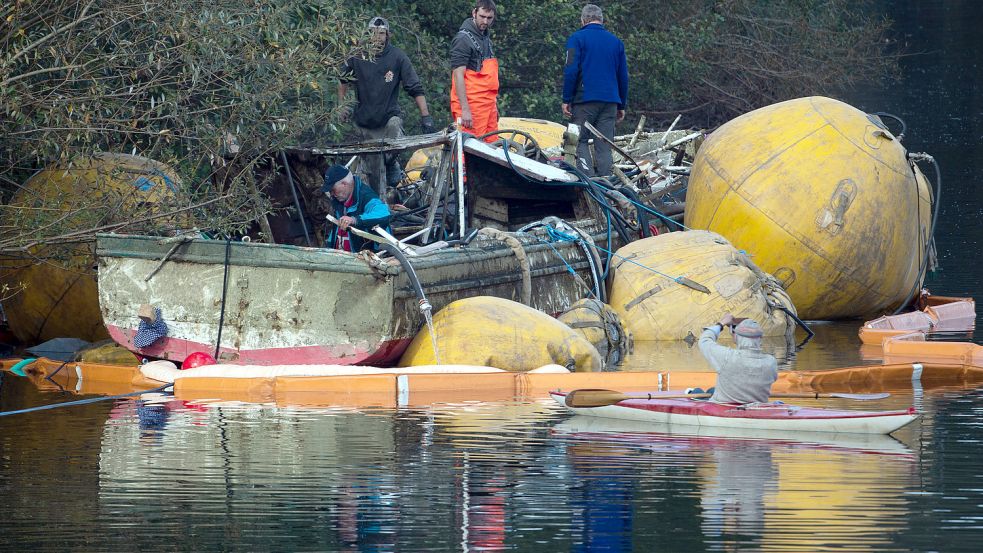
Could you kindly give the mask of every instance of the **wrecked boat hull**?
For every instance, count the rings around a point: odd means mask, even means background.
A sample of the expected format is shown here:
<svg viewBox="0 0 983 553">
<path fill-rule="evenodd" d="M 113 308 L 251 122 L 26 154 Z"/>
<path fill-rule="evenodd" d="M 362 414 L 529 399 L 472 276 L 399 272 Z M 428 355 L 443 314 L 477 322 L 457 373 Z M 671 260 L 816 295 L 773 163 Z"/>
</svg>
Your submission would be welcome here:
<svg viewBox="0 0 983 553">
<path fill-rule="evenodd" d="M 213 352 L 221 330 L 220 362 L 250 364 L 307 364 L 314 363 L 387 365 L 396 361 L 425 322 L 408 274 L 400 267 L 335 250 L 254 243 L 250 243 L 195 239 L 176 245 L 171 238 L 107 234 L 97 236 L 99 303 L 105 325 L 114 340 L 139 355 L 180 361 L 195 351 Z M 520 301 L 523 271 L 514 252 L 501 242 L 486 239 L 463 248 L 445 249 L 411 261 L 433 310 L 465 297 L 488 295 Z M 571 274 L 568 265 L 587 283 L 592 283 L 585 251 L 574 242 L 547 243 L 530 234 L 518 236 L 529 262 L 531 307 L 555 315 L 589 293 Z M 138 310 L 145 304 L 160 308 L 168 329 L 167 335 L 141 349 L 132 342 L 139 328 Z"/>
</svg>

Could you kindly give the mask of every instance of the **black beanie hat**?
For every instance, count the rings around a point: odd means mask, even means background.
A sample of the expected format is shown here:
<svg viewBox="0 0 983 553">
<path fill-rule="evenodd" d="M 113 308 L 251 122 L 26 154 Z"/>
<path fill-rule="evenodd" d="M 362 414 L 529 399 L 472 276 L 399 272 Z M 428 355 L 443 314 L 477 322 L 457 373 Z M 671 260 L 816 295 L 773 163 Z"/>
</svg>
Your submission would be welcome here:
<svg viewBox="0 0 983 553">
<path fill-rule="evenodd" d="M 332 165 L 325 173 L 324 178 L 324 182 L 322 186 L 321 191 L 326 194 L 329 194 L 334 184 L 348 176 L 349 170 L 345 167 L 341 165 Z"/>
</svg>

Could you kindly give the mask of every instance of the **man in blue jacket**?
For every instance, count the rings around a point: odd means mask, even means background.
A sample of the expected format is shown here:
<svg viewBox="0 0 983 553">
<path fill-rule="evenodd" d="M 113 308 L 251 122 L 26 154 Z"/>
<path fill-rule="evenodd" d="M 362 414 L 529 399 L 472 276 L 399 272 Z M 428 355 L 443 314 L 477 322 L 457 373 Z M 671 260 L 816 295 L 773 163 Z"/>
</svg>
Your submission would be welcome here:
<svg viewBox="0 0 983 553">
<path fill-rule="evenodd" d="M 566 44 L 562 111 L 566 117 L 571 117 L 574 124 L 582 127 L 585 121 L 590 123 L 607 138 L 614 139 L 615 123 L 623 120 L 627 104 L 628 88 L 628 72 L 625 51 L 622 41 L 604 28 L 602 9 L 594 4 L 588 4 L 582 9 L 581 18 L 582 28 L 570 36 Z M 577 150 L 578 168 L 588 175 L 611 176 L 613 163 L 610 145 L 598 140 L 593 141 L 595 157 L 591 155 L 588 141 L 592 138 L 592 134 L 581 127 Z"/>
<path fill-rule="evenodd" d="M 330 198 L 334 217 L 338 220 L 338 225 L 332 227 L 328 232 L 324 247 L 353 252 L 357 252 L 363 249 L 375 249 L 375 243 L 364 239 L 348 231 L 352 227 L 372 233 L 372 228 L 378 225 L 389 231 L 390 213 L 388 206 L 380 200 L 371 187 L 343 166 L 335 165 L 327 169 L 321 190 Z"/>
</svg>

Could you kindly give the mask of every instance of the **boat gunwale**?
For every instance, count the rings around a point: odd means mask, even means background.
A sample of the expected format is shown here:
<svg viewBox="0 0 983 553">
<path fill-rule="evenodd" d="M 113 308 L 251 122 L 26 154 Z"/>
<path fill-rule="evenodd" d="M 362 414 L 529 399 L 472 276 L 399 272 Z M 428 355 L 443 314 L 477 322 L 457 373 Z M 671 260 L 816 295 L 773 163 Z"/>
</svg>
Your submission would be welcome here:
<svg viewBox="0 0 983 553">
<path fill-rule="evenodd" d="M 229 254 L 229 266 L 297 269 L 324 272 L 340 272 L 375 276 L 381 272 L 389 276 L 396 276 L 405 271 L 398 265 L 385 265 L 377 269 L 358 259 L 355 254 L 331 249 L 280 244 L 271 244 L 233 241 Z M 97 234 L 96 258 L 138 259 L 161 262 L 173 245 L 161 242 L 167 238 L 142 235 L 116 234 Z M 491 242 L 477 247 L 473 245 L 446 251 L 438 251 L 426 256 L 412 257 L 411 262 L 417 272 L 465 263 L 473 263 L 515 256 L 513 249 L 501 242 Z M 179 249 L 166 258 L 171 261 L 205 264 L 225 264 L 225 241 L 195 238 L 185 243 L 198 250 L 215 250 L 204 252 L 183 252 Z M 545 252 L 552 254 L 558 249 L 580 248 L 575 242 L 546 243 L 532 236 L 522 244 L 527 256 Z M 244 252 L 257 248 L 276 253 L 272 259 L 259 259 Z M 142 248 L 119 246 L 108 242 L 137 242 L 146 247 Z M 576 261 L 571 264 L 576 270 L 588 267 L 587 261 Z M 553 272 L 539 273 L 545 268 L 532 269 L 533 277 Z M 563 272 L 567 270 L 564 264 L 560 263 Z"/>
</svg>

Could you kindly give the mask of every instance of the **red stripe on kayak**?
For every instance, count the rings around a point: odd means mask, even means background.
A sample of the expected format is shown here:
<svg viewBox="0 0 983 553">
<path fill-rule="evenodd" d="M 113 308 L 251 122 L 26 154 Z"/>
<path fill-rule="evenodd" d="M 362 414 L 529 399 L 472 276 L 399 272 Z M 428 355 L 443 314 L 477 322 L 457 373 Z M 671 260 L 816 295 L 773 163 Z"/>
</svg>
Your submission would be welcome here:
<svg viewBox="0 0 983 553">
<path fill-rule="evenodd" d="M 615 404 L 622 407 L 649 411 L 685 415 L 738 419 L 795 420 L 855 419 L 913 414 L 910 410 L 894 411 L 863 411 L 839 410 L 805 407 L 782 403 L 750 404 L 744 405 L 715 403 L 703 400 L 682 399 L 628 399 Z"/>
</svg>

